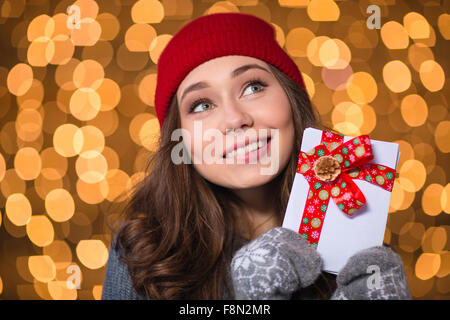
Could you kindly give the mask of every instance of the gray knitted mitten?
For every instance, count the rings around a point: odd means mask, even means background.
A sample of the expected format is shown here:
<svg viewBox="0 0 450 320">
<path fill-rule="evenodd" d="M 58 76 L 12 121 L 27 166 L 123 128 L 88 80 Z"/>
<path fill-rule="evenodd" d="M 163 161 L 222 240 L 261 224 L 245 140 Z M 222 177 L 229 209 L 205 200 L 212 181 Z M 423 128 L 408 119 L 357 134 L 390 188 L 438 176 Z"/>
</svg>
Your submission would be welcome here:
<svg viewBox="0 0 450 320">
<path fill-rule="evenodd" d="M 231 276 L 234 288 L 235 299 L 255 299 L 259 300 L 270 299 L 289 299 L 296 290 L 309 286 L 314 282 L 321 272 L 322 260 L 317 252 L 304 238 L 294 231 L 279 226 L 264 233 L 244 246 L 235 253 L 231 263 Z"/>
<path fill-rule="evenodd" d="M 403 263 L 399 255 L 390 248 L 385 246 L 376 246 L 358 252 L 349 258 L 346 264 L 340 271 L 336 279 L 337 284 L 337 288 L 330 300 L 407 300 L 411 299 L 409 288 L 404 269 Z"/>
</svg>

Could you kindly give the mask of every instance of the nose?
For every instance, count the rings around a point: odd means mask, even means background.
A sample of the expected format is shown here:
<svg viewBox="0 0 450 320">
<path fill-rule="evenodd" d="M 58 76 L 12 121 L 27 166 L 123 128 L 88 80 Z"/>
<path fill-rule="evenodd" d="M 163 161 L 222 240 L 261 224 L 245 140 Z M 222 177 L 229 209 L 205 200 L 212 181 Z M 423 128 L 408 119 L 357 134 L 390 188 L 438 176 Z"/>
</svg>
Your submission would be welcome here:
<svg viewBox="0 0 450 320">
<path fill-rule="evenodd" d="M 223 118 L 221 131 L 225 136 L 229 132 L 234 130 L 243 129 L 246 127 L 251 127 L 253 124 L 253 119 L 243 105 L 239 104 L 236 100 L 228 99 L 225 103 L 223 109 Z"/>
</svg>

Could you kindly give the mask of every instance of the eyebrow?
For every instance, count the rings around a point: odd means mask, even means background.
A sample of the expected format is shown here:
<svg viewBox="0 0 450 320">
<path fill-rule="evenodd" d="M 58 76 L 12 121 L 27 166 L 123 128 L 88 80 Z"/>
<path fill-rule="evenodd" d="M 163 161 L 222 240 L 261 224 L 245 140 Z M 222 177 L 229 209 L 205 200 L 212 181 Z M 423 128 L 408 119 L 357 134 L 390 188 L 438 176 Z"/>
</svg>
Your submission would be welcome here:
<svg viewBox="0 0 450 320">
<path fill-rule="evenodd" d="M 263 70 L 269 73 L 270 73 L 267 69 L 257 64 L 247 64 L 237 68 L 237 69 L 231 72 L 230 76 L 232 77 L 230 78 L 235 78 L 241 74 L 251 69 L 258 69 Z M 189 86 L 185 89 L 182 95 L 180 100 L 180 104 L 182 103 L 183 99 L 186 95 L 187 93 L 209 87 L 209 83 L 202 81 L 200 81 Z"/>
</svg>

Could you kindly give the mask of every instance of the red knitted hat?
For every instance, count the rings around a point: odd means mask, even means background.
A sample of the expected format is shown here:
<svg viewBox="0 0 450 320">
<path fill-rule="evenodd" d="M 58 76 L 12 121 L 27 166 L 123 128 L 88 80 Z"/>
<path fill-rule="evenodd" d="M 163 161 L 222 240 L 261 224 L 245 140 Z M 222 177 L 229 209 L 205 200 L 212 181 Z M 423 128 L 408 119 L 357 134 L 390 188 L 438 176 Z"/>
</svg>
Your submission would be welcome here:
<svg viewBox="0 0 450 320">
<path fill-rule="evenodd" d="M 187 24 L 173 36 L 161 54 L 158 61 L 157 82 L 155 96 L 155 109 L 161 128 L 166 116 L 171 100 L 179 85 L 188 74 L 192 70 L 204 62 L 221 56 L 234 55 L 250 56 L 261 60 L 273 65 L 290 77 L 301 86 L 305 88 L 302 76 L 296 64 L 280 46 L 275 38 L 275 30 L 272 25 L 253 15 L 240 13 L 217 13 L 199 17 Z"/>
</svg>

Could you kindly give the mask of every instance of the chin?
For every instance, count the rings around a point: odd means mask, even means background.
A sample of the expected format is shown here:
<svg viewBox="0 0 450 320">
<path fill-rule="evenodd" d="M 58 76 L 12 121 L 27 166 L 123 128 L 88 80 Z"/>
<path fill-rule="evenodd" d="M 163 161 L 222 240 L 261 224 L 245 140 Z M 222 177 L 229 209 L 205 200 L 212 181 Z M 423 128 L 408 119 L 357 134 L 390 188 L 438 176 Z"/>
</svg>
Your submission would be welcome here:
<svg viewBox="0 0 450 320">
<path fill-rule="evenodd" d="M 246 165 L 242 165 L 240 168 L 236 167 L 225 167 L 221 166 L 215 170 L 205 170 L 205 172 L 201 168 L 197 168 L 200 174 L 207 180 L 217 185 L 231 189 L 245 189 L 258 187 L 266 184 L 271 181 L 279 174 L 280 170 L 272 174 L 261 174 L 261 167 L 257 165 L 250 168 Z"/>
</svg>

